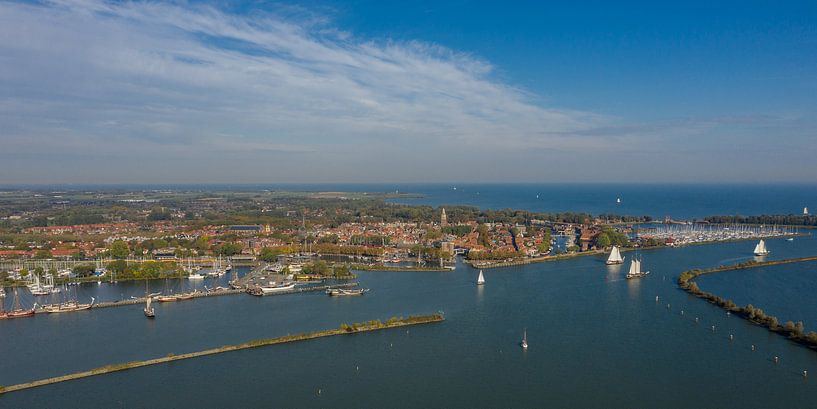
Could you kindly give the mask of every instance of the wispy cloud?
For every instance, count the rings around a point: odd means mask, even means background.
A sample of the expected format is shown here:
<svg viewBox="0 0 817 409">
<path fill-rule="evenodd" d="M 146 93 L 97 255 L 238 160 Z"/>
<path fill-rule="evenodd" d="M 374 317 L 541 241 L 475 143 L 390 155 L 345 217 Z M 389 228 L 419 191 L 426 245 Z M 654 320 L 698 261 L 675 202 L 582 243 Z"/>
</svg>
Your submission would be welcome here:
<svg viewBox="0 0 817 409">
<path fill-rule="evenodd" d="M 402 181 L 401 172 L 414 172 L 410 179 L 435 178 L 443 172 L 456 179 L 480 174 L 478 170 L 463 170 L 475 158 L 484 160 L 496 154 L 506 160 L 522 150 L 592 154 L 623 150 L 646 133 L 657 131 L 650 125 L 632 125 L 608 116 L 541 105 L 524 91 L 495 78 L 493 65 L 483 59 L 434 44 L 386 39 L 362 40 L 335 26 L 323 15 L 289 10 L 239 16 L 207 5 L 142 2 L 113 3 L 90 0 L 58 0 L 34 4 L 11 2 L 0 3 L 0 125 L 6 157 L 39 154 L 53 164 L 54 180 L 72 175 L 67 169 L 86 167 L 86 156 L 115 157 L 125 173 L 143 165 L 141 177 L 110 170 L 108 181 L 146 181 L 172 173 L 184 180 L 222 178 L 232 181 L 250 173 L 254 182 L 276 177 L 294 180 L 376 180 L 370 166 L 393 169 L 379 177 Z M 2 183 L 25 177 L 23 171 L 8 173 Z M 85 168 L 78 175 L 94 174 Z"/>
</svg>

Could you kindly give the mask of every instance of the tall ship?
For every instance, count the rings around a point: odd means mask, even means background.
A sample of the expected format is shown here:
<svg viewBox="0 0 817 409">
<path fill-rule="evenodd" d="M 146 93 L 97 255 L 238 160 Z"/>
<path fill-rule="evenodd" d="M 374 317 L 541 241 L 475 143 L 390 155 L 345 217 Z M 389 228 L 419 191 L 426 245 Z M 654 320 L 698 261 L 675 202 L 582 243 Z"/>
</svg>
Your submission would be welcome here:
<svg viewBox="0 0 817 409">
<path fill-rule="evenodd" d="M 14 292 L 14 305 L 11 311 L 6 312 L 6 318 L 12 318 L 29 317 L 34 315 L 35 311 L 36 304 L 30 309 L 23 309 L 20 302 L 17 290 L 15 287 Z"/>
<path fill-rule="evenodd" d="M 759 256 L 764 256 L 769 254 L 769 252 L 767 248 L 766 247 L 765 241 L 761 239 L 754 249 L 754 255 Z"/>
<path fill-rule="evenodd" d="M 614 245 L 606 261 L 606 265 L 622 264 L 624 261 L 623 257 L 621 256 L 620 251 L 618 247 Z"/>
<path fill-rule="evenodd" d="M 630 268 L 626 276 L 627 279 L 631 279 L 640 278 L 644 277 L 649 274 L 649 271 L 641 271 L 641 261 L 634 257 L 631 263 Z"/>
<path fill-rule="evenodd" d="M 481 271 L 480 269 L 479 275 L 477 279 L 477 285 L 483 285 L 485 284 L 485 280 L 482 269 Z"/>
</svg>

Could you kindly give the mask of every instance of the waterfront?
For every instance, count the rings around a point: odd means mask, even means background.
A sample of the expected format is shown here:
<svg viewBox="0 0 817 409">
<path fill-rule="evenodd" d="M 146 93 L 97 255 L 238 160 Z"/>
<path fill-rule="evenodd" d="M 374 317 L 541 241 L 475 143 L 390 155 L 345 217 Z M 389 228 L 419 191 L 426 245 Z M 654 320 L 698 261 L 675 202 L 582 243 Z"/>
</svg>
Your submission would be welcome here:
<svg viewBox="0 0 817 409">
<path fill-rule="evenodd" d="M 805 368 L 817 374 L 817 354 L 677 290 L 674 277 L 687 268 L 713 266 L 751 260 L 751 241 L 643 251 L 644 266 L 653 272 L 646 280 L 623 280 L 626 266 L 605 266 L 601 256 L 486 271 L 486 286 L 474 286 L 477 271 L 460 264 L 456 271 L 395 274 L 359 271 L 359 282 L 372 292 L 360 298 L 332 298 L 319 293 L 270 297 L 216 297 L 181 303 L 158 304 L 156 321 L 145 320 L 139 306 L 135 306 L 0 322 L 0 347 L 6 351 L 0 384 L 10 384 L 126 361 L 187 352 L 255 339 L 329 328 L 343 322 L 445 311 L 447 322 L 431 327 L 322 340 L 215 356 L 81 380 L 0 397 L 2 405 L 45 407 L 64 399 L 85 407 L 260 407 L 414 407 L 426 405 L 452 407 L 538 407 L 544 401 L 560 407 L 690 407 L 687 399 L 692 392 L 703 407 L 808 407 L 817 391 L 817 383 L 798 375 Z M 769 240 L 770 260 L 817 254 L 817 240 L 810 235 L 791 242 L 780 239 Z M 516 346 L 525 327 L 531 347 L 524 353 Z M 795 291 L 788 299 L 806 303 L 812 293 Z M 777 366 L 769 360 L 775 355 L 782 357 Z"/>
</svg>

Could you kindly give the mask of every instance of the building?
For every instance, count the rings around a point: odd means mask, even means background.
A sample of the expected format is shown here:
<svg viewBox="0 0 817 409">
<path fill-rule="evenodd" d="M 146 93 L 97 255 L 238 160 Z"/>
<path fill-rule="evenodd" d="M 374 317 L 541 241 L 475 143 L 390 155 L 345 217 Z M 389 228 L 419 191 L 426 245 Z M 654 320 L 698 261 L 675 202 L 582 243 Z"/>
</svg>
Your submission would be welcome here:
<svg viewBox="0 0 817 409">
<path fill-rule="evenodd" d="M 440 222 L 441 226 L 447 226 L 448 222 L 447 220 L 447 216 L 444 208 L 442 208 L 441 213 Z"/>
</svg>

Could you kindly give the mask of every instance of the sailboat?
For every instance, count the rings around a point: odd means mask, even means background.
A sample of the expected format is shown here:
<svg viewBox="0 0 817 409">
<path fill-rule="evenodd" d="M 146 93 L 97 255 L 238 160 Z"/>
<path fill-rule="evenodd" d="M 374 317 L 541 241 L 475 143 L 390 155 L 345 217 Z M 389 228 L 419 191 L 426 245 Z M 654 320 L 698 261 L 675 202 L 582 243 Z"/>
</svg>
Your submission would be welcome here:
<svg viewBox="0 0 817 409">
<path fill-rule="evenodd" d="M 146 294 L 145 292 L 146 304 L 144 310 L 143 308 L 144 315 L 148 318 L 155 318 L 155 314 L 154 309 L 151 305 L 151 303 L 153 295 L 149 293 L 148 288 L 148 280 L 146 280 Z"/>
<path fill-rule="evenodd" d="M 631 262 L 630 268 L 626 276 L 627 279 L 642 278 L 649 274 L 649 271 L 641 271 L 641 260 L 634 258 Z"/>
<path fill-rule="evenodd" d="M 620 253 L 619 249 L 617 246 L 613 246 L 609 256 L 606 262 L 607 265 L 620 264 L 621 264 L 625 261 L 624 260 Z"/>
<path fill-rule="evenodd" d="M 617 204 L 620 204 L 621 203 L 621 199 L 619 198 L 617 198 L 616 201 Z"/>
<path fill-rule="evenodd" d="M 761 239 L 754 249 L 754 254 L 757 256 L 764 256 L 769 254 L 769 252 L 766 247 L 765 242 L 765 241 Z"/>
<path fill-rule="evenodd" d="M 808 209 L 807 207 L 804 207 L 803 211 L 803 215 L 807 215 L 809 214 Z"/>
<path fill-rule="evenodd" d="M 188 266 L 187 270 L 189 274 L 187 278 L 191 280 L 199 280 L 204 278 L 204 276 L 203 275 L 199 273 L 199 269 L 197 268 L 194 269 L 191 264 L 191 262 L 189 258 L 188 261 Z"/>
<path fill-rule="evenodd" d="M 35 302 L 35 306 L 30 309 L 23 309 L 20 304 L 18 293 L 16 287 L 14 290 L 14 309 L 6 313 L 6 318 L 14 318 L 34 316 L 36 304 Z"/>
<path fill-rule="evenodd" d="M 526 333 L 526 328 L 523 332 L 523 337 L 520 343 L 521 348 L 526 349 L 528 348 L 528 345 Z"/>
<path fill-rule="evenodd" d="M 479 275 L 477 281 L 477 285 L 483 285 L 485 284 L 485 280 L 482 269 L 481 271 L 480 269 Z"/>
</svg>

